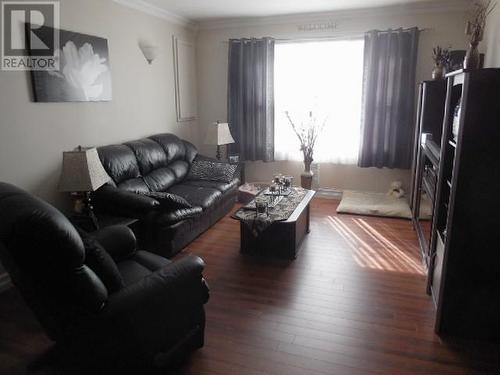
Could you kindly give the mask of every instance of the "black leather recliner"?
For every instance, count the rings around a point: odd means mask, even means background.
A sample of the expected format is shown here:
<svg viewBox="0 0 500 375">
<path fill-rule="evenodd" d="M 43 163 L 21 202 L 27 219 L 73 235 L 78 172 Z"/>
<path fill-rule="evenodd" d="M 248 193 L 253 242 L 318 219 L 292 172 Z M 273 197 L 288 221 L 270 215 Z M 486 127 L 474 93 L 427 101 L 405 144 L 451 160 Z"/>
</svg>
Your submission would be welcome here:
<svg viewBox="0 0 500 375">
<path fill-rule="evenodd" d="M 203 178 L 192 177 L 189 173 L 194 161 L 210 159 L 198 154 L 196 147 L 172 134 L 159 134 L 147 138 L 122 144 L 99 147 L 98 152 L 101 161 L 112 181 L 93 194 L 96 211 L 111 215 L 131 217 L 139 219 L 139 225 L 134 228 L 142 248 L 170 258 L 229 212 L 236 202 L 240 177 L 238 170 L 230 181 L 210 181 L 210 176 Z M 159 209 L 160 203 L 147 193 L 166 192 L 175 194 L 187 200 L 194 208 L 189 210 L 178 210 L 167 213 Z M 224 167 L 224 163 L 220 163 L 211 159 L 215 163 Z M 192 211 L 198 209 L 194 216 Z"/>
<path fill-rule="evenodd" d="M 64 353 L 63 357 L 77 362 L 106 364 L 167 366 L 190 351 L 203 346 L 205 321 L 204 304 L 208 299 L 208 290 L 202 277 L 204 262 L 196 256 L 187 256 L 175 262 L 151 253 L 137 250 L 135 238 L 131 230 L 123 226 L 108 227 L 83 240 L 75 228 L 62 213 L 47 203 L 10 184 L 0 183 L 0 258 L 15 284 L 49 336 Z"/>
</svg>

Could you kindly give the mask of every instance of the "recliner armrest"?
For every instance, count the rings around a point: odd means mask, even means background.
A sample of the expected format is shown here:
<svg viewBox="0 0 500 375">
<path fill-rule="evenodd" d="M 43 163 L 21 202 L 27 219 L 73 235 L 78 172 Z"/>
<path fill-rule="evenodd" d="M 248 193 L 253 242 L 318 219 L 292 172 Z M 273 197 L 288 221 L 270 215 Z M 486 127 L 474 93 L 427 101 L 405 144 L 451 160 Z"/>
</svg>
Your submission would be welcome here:
<svg viewBox="0 0 500 375">
<path fill-rule="evenodd" d="M 104 313 L 109 316 L 115 316 L 124 314 L 128 316 L 135 315 L 133 311 L 140 315 L 148 313 L 148 306 L 152 305 L 158 308 L 161 304 L 166 309 L 172 309 L 178 304 L 183 304 L 206 303 L 207 297 L 206 285 L 202 281 L 202 273 L 205 264 L 202 259 L 196 256 L 188 256 L 170 264 L 135 283 L 126 287 L 110 296 L 107 305 L 104 310 Z M 162 299 L 165 303 L 161 303 Z"/>
<path fill-rule="evenodd" d="M 110 255 L 116 263 L 131 256 L 136 252 L 136 237 L 129 227 L 122 225 L 114 225 L 99 230 L 90 234 Z"/>
<path fill-rule="evenodd" d="M 97 211 L 104 212 L 116 215 L 137 218 L 141 218 L 160 206 L 160 202 L 155 199 L 148 196 L 126 191 L 120 189 L 109 185 L 105 185 L 93 193 L 92 197 Z"/>
</svg>

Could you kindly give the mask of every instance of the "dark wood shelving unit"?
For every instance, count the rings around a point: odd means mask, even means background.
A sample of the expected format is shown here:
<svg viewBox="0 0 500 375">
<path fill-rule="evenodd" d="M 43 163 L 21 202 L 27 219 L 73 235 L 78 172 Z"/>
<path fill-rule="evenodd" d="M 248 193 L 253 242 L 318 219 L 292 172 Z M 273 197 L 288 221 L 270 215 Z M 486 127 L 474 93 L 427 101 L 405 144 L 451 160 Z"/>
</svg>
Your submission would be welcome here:
<svg viewBox="0 0 500 375">
<path fill-rule="evenodd" d="M 435 330 L 441 334 L 480 339 L 500 339 L 500 247 L 495 236 L 500 227 L 500 134 L 500 69 L 481 69 L 472 71 L 458 71 L 447 76 L 447 91 L 442 132 L 430 245 L 429 287 L 437 307 Z"/>
<path fill-rule="evenodd" d="M 411 187 L 410 202 L 414 226 L 417 234 L 424 263 L 428 266 L 430 262 L 430 250 L 432 230 L 432 217 L 440 159 L 440 154 L 442 127 L 446 94 L 446 81 L 425 81 L 419 85 L 419 100 L 415 130 L 413 170 Z"/>
</svg>

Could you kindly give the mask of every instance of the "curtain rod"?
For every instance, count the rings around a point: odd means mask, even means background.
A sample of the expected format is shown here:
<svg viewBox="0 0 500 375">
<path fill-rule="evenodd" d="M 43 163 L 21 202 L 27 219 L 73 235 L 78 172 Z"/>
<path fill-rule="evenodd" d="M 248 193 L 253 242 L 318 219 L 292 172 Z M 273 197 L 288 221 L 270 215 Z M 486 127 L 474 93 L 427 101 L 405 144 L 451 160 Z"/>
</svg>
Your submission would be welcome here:
<svg viewBox="0 0 500 375">
<path fill-rule="evenodd" d="M 404 31 L 408 31 L 413 29 L 416 28 L 421 32 L 430 31 L 434 29 L 430 28 L 421 28 L 415 27 L 405 28 L 402 27 L 398 28 L 391 29 L 393 28 L 386 30 L 373 29 L 368 31 L 369 32 L 373 32 L 373 31 L 381 33 L 388 33 L 388 32 L 401 30 Z"/>
<path fill-rule="evenodd" d="M 380 30 L 374 29 L 369 31 L 359 32 L 348 32 L 341 34 L 326 36 L 308 37 L 286 38 L 273 38 L 278 43 L 283 43 L 306 42 L 323 41 L 345 39 L 359 39 L 364 37 L 367 32 L 376 31 L 382 33 L 389 32 L 389 30 Z M 418 31 L 423 32 L 435 30 L 432 28 L 423 28 Z M 404 31 L 410 30 L 412 28 L 399 28 L 390 30 L 398 30 L 402 29 Z M 221 42 L 224 44 L 228 44 L 229 43 L 228 39 Z"/>
<path fill-rule="evenodd" d="M 341 34 L 329 36 L 314 37 L 294 38 L 277 38 L 274 40 L 278 43 L 287 43 L 304 42 L 327 41 L 332 41 L 342 39 L 342 40 L 357 39 L 362 39 L 365 35 L 362 33 L 349 33 L 345 34 Z"/>
</svg>

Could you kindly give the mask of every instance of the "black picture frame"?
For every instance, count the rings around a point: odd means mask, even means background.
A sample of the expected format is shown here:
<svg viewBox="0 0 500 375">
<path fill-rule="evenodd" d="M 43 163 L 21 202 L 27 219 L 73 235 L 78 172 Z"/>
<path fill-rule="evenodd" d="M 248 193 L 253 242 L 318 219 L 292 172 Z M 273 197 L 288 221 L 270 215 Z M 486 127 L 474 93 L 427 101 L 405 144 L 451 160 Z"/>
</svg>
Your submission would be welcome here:
<svg viewBox="0 0 500 375">
<path fill-rule="evenodd" d="M 35 102 L 89 102 L 112 101 L 111 69 L 109 60 L 108 41 L 104 38 L 61 29 L 59 36 L 60 43 L 57 54 L 60 66 L 58 71 L 31 71 L 31 76 L 33 92 L 33 98 Z M 54 28 L 44 26 L 39 29 L 37 33 L 54 33 Z M 31 49 L 28 40 L 28 56 Z"/>
<path fill-rule="evenodd" d="M 464 50 L 453 50 L 451 51 L 450 52 L 450 61 L 448 67 L 448 71 L 450 72 L 463 69 L 464 59 L 465 59 L 466 51 Z"/>
</svg>

